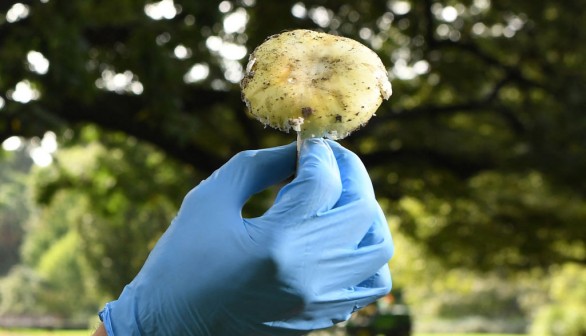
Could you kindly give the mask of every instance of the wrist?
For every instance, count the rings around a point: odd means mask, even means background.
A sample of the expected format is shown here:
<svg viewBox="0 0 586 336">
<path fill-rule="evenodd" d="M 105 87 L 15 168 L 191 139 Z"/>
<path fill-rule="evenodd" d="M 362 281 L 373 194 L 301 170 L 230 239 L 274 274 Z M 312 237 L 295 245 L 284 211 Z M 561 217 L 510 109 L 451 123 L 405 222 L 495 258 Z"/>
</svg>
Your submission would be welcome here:
<svg viewBox="0 0 586 336">
<path fill-rule="evenodd" d="M 108 336 L 108 335 L 104 326 L 102 322 L 93 334 L 92 336 Z"/>
</svg>

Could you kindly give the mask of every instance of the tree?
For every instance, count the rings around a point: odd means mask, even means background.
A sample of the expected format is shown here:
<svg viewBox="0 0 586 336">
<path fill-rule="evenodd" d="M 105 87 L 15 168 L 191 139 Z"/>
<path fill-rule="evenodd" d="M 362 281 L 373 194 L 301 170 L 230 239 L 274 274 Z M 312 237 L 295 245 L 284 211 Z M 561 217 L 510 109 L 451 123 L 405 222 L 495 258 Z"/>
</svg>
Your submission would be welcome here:
<svg viewBox="0 0 586 336">
<path fill-rule="evenodd" d="M 46 262 L 47 255 L 60 255 L 55 250 L 63 240 L 81 256 L 80 266 L 93 270 L 87 276 L 91 278 L 101 293 L 117 296 L 126 284 L 132 280 L 144 262 L 150 250 L 174 217 L 182 198 L 193 186 L 196 177 L 188 167 L 175 164 L 161 152 L 120 133 L 115 134 L 98 132 L 92 127 L 83 129 L 75 147 L 60 150 L 53 165 L 37 172 L 34 177 L 38 202 L 43 205 L 42 217 L 36 219 L 30 223 L 23 250 L 23 260 L 47 273 L 57 272 L 56 263 Z"/>
<path fill-rule="evenodd" d="M 586 272 L 583 267 L 576 265 L 568 264 L 555 270 L 550 290 L 550 294 L 551 302 L 541 307 L 538 312 L 537 321 L 532 327 L 532 333 L 536 335 L 541 335 L 554 336 L 559 335 L 578 336 L 586 334 L 586 322 L 583 317 L 586 312 Z"/>
<path fill-rule="evenodd" d="M 0 314 L 50 315 L 76 325 L 94 315 L 104 302 L 117 296 L 125 285 L 136 275 L 151 248 L 173 218 L 184 194 L 191 188 L 195 177 L 190 169 L 173 163 L 159 151 L 120 133 L 97 132 L 93 127 L 85 127 L 73 147 L 59 150 L 53 164 L 44 168 L 35 168 L 29 176 L 27 186 L 35 191 L 36 207 L 19 227 L 26 233 L 20 251 L 21 263 L 11 269 L 5 277 L 0 279 Z"/>
<path fill-rule="evenodd" d="M 11 267 L 18 263 L 20 259 L 18 251 L 22 241 L 24 233 L 22 224 L 28 217 L 31 211 L 31 202 L 27 180 L 27 175 L 31 166 L 31 161 L 24 151 L 16 151 L 0 160 L 0 276 L 5 275 L 9 271 Z"/>
<path fill-rule="evenodd" d="M 586 167 L 586 119 L 584 115 L 586 79 L 585 44 L 586 3 L 577 0 L 539 3 L 528 0 L 466 0 L 445 2 L 392 0 L 308 1 L 224 1 L 219 4 L 202 1 L 164 1 L 151 3 L 129 0 L 87 1 L 4 1 L 0 9 L 6 15 L 0 26 L 0 140 L 12 135 L 37 136 L 50 129 L 60 134 L 73 130 L 73 143 L 82 126 L 91 124 L 153 144 L 168 155 L 188 164 L 204 177 L 239 150 L 285 143 L 294 138 L 266 129 L 246 115 L 237 85 L 248 53 L 267 36 L 286 29 L 309 28 L 345 35 L 362 41 L 377 51 L 392 74 L 395 94 L 368 125 L 343 143 L 361 156 L 370 171 L 380 198 L 389 200 L 389 211 L 403 215 L 400 228 L 446 262 L 476 268 L 507 267 L 521 269 L 571 261 L 586 264 L 584 199 L 586 182 L 582 177 Z"/>
</svg>

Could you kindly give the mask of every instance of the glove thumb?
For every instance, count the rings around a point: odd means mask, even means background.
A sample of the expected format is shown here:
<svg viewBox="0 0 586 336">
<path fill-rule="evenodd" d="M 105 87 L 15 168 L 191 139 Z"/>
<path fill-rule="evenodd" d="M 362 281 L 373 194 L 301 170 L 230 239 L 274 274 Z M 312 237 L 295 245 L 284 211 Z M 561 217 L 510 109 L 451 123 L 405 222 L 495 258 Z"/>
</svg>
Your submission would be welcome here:
<svg viewBox="0 0 586 336">
<path fill-rule="evenodd" d="M 263 219 L 273 218 L 287 218 L 306 219 L 332 209 L 340 197 L 342 190 L 342 184 L 338 167 L 334 154 L 328 143 L 323 139 L 310 138 L 304 141 L 301 147 L 297 175 L 293 181 L 282 188 L 277 197 L 273 206 L 263 215 Z"/>
<path fill-rule="evenodd" d="M 253 195 L 283 180 L 292 175 L 295 169 L 296 145 L 293 143 L 288 145 L 258 150 L 249 150 L 238 153 L 225 164 L 199 185 L 200 194 L 215 198 L 215 201 L 220 202 L 230 209 L 242 209 L 246 201 Z"/>
</svg>

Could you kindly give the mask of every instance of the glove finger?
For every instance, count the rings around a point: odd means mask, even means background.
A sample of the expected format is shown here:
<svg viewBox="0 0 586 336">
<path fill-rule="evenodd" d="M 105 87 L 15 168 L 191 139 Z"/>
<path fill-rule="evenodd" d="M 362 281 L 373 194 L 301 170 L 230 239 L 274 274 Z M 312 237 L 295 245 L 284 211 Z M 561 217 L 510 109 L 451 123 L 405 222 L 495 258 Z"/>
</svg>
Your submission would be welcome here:
<svg viewBox="0 0 586 336">
<path fill-rule="evenodd" d="M 286 222 L 291 219 L 297 222 L 323 213 L 334 207 L 339 198 L 342 190 L 341 181 L 337 163 L 331 148 L 325 140 L 313 138 L 305 140 L 302 144 L 297 175 L 293 181 L 282 188 L 277 197 L 273 206 L 262 217 L 267 221 L 273 221 Z"/>
<path fill-rule="evenodd" d="M 360 283 L 355 287 L 366 288 L 381 288 L 386 287 L 390 291 L 392 284 L 392 279 L 389 266 L 385 264 L 372 276 Z"/>
<path fill-rule="evenodd" d="M 381 283 L 380 286 L 366 287 L 351 287 L 340 290 L 329 292 L 319 297 L 312 303 L 307 313 L 310 317 L 305 320 L 310 320 L 313 326 L 320 328 L 324 328 L 328 327 L 333 323 L 343 321 L 348 319 L 352 313 L 364 307 L 389 293 L 390 289 L 390 282 L 388 283 Z M 295 324 L 300 322 L 292 320 L 288 323 Z"/>
<path fill-rule="evenodd" d="M 334 244 L 338 247 L 354 249 L 371 241 L 373 237 L 369 235 L 375 221 L 386 221 L 379 204 L 373 199 L 361 199 L 335 208 L 329 211 L 319 219 L 325 222 L 320 228 L 322 235 L 332 239 L 329 243 Z"/>
<path fill-rule="evenodd" d="M 320 280 L 319 287 L 315 292 L 324 293 L 341 288 L 345 288 L 358 285 L 362 286 L 366 286 L 374 283 L 371 277 L 379 272 L 382 267 L 386 266 L 391 252 L 386 244 L 382 243 L 381 244 L 368 246 L 356 251 L 348 251 L 344 253 L 339 253 L 333 258 L 329 258 L 325 256 L 320 265 L 320 272 L 323 276 Z"/>
<path fill-rule="evenodd" d="M 365 275 L 373 274 L 377 272 L 381 266 L 386 265 L 392 257 L 394 253 L 394 244 L 385 217 L 381 210 L 377 219 L 372 225 L 368 232 L 361 241 L 354 253 L 349 262 L 350 265 L 355 264 L 354 267 L 363 269 Z M 359 281 L 367 278 L 366 276 L 357 281 Z"/>
<path fill-rule="evenodd" d="M 331 247 L 329 242 L 340 239 L 341 231 L 337 235 L 331 234 L 327 236 L 331 238 L 323 243 L 324 248 L 321 255 L 320 266 L 321 272 L 323 276 L 320 286 L 319 292 L 325 292 L 341 288 L 351 287 L 361 283 L 379 271 L 381 267 L 385 266 L 393 255 L 394 249 L 393 241 L 385 221 L 377 220 L 372 225 L 368 233 L 362 241 L 357 245 L 352 246 L 337 244 Z"/>
<path fill-rule="evenodd" d="M 382 241 L 386 241 L 390 246 L 392 250 L 393 246 L 393 242 L 389 227 L 386 218 L 385 214 L 379 206 L 377 210 L 378 212 L 375 220 L 372 225 L 369 229 L 367 233 L 363 237 L 358 246 L 359 248 L 361 247 L 379 243 Z M 391 254 L 392 257 L 392 251 Z"/>
<path fill-rule="evenodd" d="M 322 244 L 324 248 L 333 249 L 345 249 L 352 251 L 364 246 L 376 244 L 383 240 L 392 241 L 384 213 L 375 199 L 365 199 L 363 198 L 333 209 L 316 219 L 322 222 L 320 225 L 315 225 L 314 230 L 319 230 L 320 237 L 329 237 Z"/>
<path fill-rule="evenodd" d="M 392 286 L 392 282 L 390 276 L 390 273 L 386 272 L 390 277 L 383 279 L 381 276 L 381 281 L 375 282 L 376 286 L 362 287 L 355 287 L 353 293 L 350 297 L 354 299 L 352 313 L 374 302 L 380 298 L 386 295 L 390 292 Z"/>
<path fill-rule="evenodd" d="M 346 207 L 351 208 L 346 218 L 354 218 L 354 226 L 349 225 L 343 230 L 349 234 L 357 237 L 361 237 L 359 247 L 375 244 L 382 240 L 388 241 L 392 249 L 392 240 L 385 215 L 376 200 L 371 180 L 365 167 L 359 157 L 336 142 L 332 141 L 328 141 L 337 160 L 342 178 L 343 187 L 343 191 L 339 201 L 336 205 L 336 210 Z M 372 222 L 365 219 L 374 217 L 376 225 L 372 225 Z M 347 217 L 352 214 L 355 214 L 361 217 Z M 357 206 L 362 212 L 354 210 Z"/>
<path fill-rule="evenodd" d="M 232 208 L 241 209 L 247 200 L 253 195 L 283 180 L 292 175 L 295 169 L 296 151 L 296 145 L 293 143 L 288 145 L 271 148 L 256 150 L 249 150 L 238 153 L 225 164 L 211 175 L 208 179 L 202 182 L 198 188 L 210 188 L 214 189 L 203 193 L 207 197 L 217 197 L 222 199 L 215 201 L 220 201 L 228 208 Z"/>
<path fill-rule="evenodd" d="M 335 323 L 347 320 L 353 312 L 375 301 L 379 298 L 389 293 L 391 286 L 391 279 L 387 264 L 374 275 L 369 278 L 370 282 L 340 289 L 339 287 L 325 293 L 310 298 L 308 305 L 302 315 L 286 320 L 272 322 L 271 325 L 275 327 L 279 327 L 291 330 L 307 330 L 318 329 L 330 327 Z"/>
<path fill-rule="evenodd" d="M 367 171 L 364 165 L 358 156 L 335 141 L 328 140 L 328 143 L 333 151 L 337 161 L 342 179 L 343 191 L 339 201 L 336 205 L 336 207 L 347 204 L 353 201 L 363 198 L 374 198 L 375 196 L 371 180 Z"/>
<path fill-rule="evenodd" d="M 323 304 L 331 304 L 335 302 L 345 303 L 346 305 L 349 303 L 353 303 L 351 313 L 371 303 L 390 292 L 392 285 L 392 280 L 389 268 L 387 264 L 386 264 L 373 275 L 358 285 L 349 287 L 342 290 L 334 291 L 322 296 L 319 301 Z"/>
</svg>

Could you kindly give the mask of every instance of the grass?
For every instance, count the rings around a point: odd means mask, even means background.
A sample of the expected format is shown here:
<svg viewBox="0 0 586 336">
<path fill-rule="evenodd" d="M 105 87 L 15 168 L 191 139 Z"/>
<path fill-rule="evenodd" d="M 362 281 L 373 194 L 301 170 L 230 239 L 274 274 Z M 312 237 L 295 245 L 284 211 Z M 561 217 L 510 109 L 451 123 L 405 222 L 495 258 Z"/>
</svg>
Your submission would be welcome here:
<svg viewBox="0 0 586 336">
<path fill-rule="evenodd" d="M 49 330 L 27 329 L 4 329 L 0 328 L 0 336 L 87 336 L 91 335 L 92 331 L 86 330 L 55 330 L 53 331 Z M 520 334 L 493 334 L 469 333 L 465 334 L 431 333 L 417 333 L 412 336 L 520 336 Z"/>
<path fill-rule="evenodd" d="M 450 333 L 419 333 L 412 335 L 415 336 L 522 336 L 525 334 L 497 334 L 477 333 L 456 334 Z"/>
<path fill-rule="evenodd" d="M 52 330 L 30 329 L 4 329 L 0 328 L 0 336 L 89 336 L 92 332 L 88 330 Z"/>
</svg>

